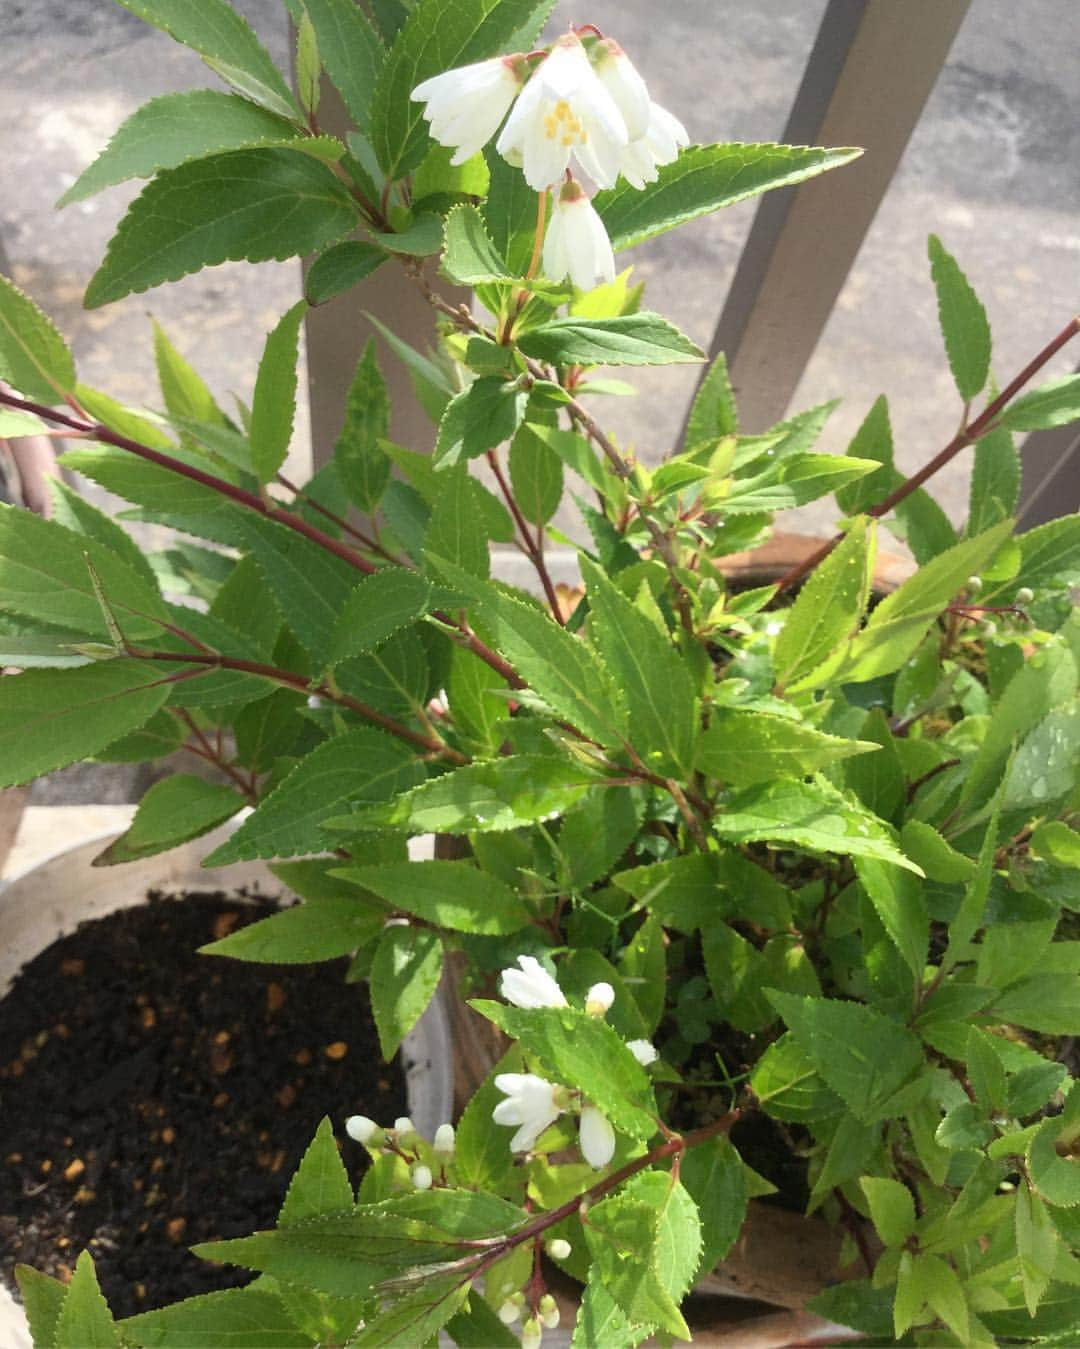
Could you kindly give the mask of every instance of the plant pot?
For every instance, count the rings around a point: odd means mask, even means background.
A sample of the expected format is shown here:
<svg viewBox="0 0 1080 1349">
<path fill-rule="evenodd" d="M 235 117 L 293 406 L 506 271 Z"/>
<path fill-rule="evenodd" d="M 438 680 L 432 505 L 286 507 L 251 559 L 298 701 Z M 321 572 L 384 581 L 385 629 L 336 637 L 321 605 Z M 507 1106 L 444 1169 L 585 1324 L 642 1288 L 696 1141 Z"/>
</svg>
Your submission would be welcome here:
<svg viewBox="0 0 1080 1349">
<path fill-rule="evenodd" d="M 227 836 L 228 827 L 175 850 L 118 868 L 92 868 L 92 860 L 116 834 L 105 834 L 59 852 L 0 886 L 0 995 L 8 990 L 21 967 L 79 923 L 139 904 L 149 891 L 180 893 L 189 890 L 216 890 L 234 895 L 241 887 L 274 896 L 285 892 L 281 883 L 263 863 L 247 863 L 219 870 L 202 869 L 199 860 Z M 420 1131 L 430 1138 L 439 1125 L 452 1117 L 451 1040 L 443 999 L 436 998 L 402 1046 L 406 1096 L 411 1117 Z M 32 1349 L 23 1309 L 0 1283 L 0 1344 L 5 1349 Z"/>
</svg>

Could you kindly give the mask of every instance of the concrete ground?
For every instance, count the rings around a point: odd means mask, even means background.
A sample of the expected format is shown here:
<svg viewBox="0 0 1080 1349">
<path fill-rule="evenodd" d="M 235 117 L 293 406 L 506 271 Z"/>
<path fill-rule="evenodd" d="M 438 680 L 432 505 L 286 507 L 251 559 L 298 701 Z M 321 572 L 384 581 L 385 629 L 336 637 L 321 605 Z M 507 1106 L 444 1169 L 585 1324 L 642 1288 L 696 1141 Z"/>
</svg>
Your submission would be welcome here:
<svg viewBox="0 0 1080 1349">
<path fill-rule="evenodd" d="M 925 235 L 934 230 L 957 255 L 986 303 L 995 331 L 995 371 L 1004 382 L 1077 310 L 1080 183 L 1080 32 L 1070 0 L 974 0 L 916 133 L 797 392 L 791 410 L 843 394 L 846 400 L 826 431 L 824 448 L 841 451 L 878 393 L 890 395 L 900 463 L 917 467 L 953 434 L 959 411 L 942 355 L 925 256 Z M 80 296 L 136 186 L 124 186 L 57 213 L 52 205 L 130 112 L 156 94 L 217 83 L 198 58 L 109 0 L 0 0 L 0 139 L 3 145 L 0 232 L 17 280 L 71 337 L 84 381 L 128 402 L 156 404 L 148 315 L 153 314 L 224 399 L 233 391 L 249 398 L 263 336 L 300 292 L 297 264 L 229 264 L 96 311 L 83 311 Z M 552 27 L 591 20 L 619 39 L 644 71 L 654 97 L 677 112 L 697 141 L 779 139 L 823 10 L 823 0 L 775 0 L 753 6 L 725 0 L 593 0 L 559 0 Z M 647 284 L 647 301 L 707 347 L 754 210 L 744 203 L 626 254 Z M 610 400 L 610 423 L 622 443 L 653 460 L 663 455 L 680 425 L 696 372 L 677 367 L 641 373 L 637 400 Z M 288 33 L 280 0 L 234 0 L 281 65 L 288 64 Z M 965 509 L 967 467 L 959 461 L 934 486 L 939 499 L 956 519 Z M 311 452 L 301 417 L 293 453 L 302 465 Z M 812 513 L 810 526 L 827 526 L 828 509 Z M 100 783 L 84 799 L 109 799 Z M 1066 352 L 1050 373 L 1072 368 Z"/>
</svg>

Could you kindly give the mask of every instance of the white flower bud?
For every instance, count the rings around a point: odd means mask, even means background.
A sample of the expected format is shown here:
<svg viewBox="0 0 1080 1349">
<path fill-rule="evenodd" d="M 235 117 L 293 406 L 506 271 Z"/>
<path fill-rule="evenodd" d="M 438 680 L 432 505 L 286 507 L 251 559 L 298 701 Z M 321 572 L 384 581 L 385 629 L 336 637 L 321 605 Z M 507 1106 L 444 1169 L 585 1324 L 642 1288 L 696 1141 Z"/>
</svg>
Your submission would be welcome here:
<svg viewBox="0 0 1080 1349">
<path fill-rule="evenodd" d="M 432 1173 L 429 1167 L 423 1164 L 416 1164 L 412 1169 L 410 1174 L 412 1183 L 415 1189 L 420 1190 L 427 1190 L 432 1187 L 433 1179 Z"/>
<path fill-rule="evenodd" d="M 535 1315 L 524 1322 L 521 1334 L 521 1343 L 522 1349 L 539 1349 L 542 1338 L 542 1329 L 540 1321 Z"/>
<path fill-rule="evenodd" d="M 384 1139 L 384 1131 L 371 1119 L 362 1115 L 354 1115 L 345 1120 L 345 1129 L 348 1136 L 355 1141 L 363 1145 L 374 1147 L 378 1147 Z"/>
<path fill-rule="evenodd" d="M 400 1144 L 407 1138 L 415 1134 L 415 1128 L 410 1117 L 404 1116 L 396 1118 L 393 1128 L 396 1137 L 396 1141 Z"/>
<path fill-rule="evenodd" d="M 595 1169 L 602 1169 L 610 1163 L 615 1150 L 615 1133 L 608 1119 L 593 1105 L 583 1107 L 580 1118 L 579 1131 L 579 1145 L 586 1162 Z"/>
<path fill-rule="evenodd" d="M 498 1317 L 505 1325 L 510 1325 L 519 1319 L 521 1310 L 521 1302 L 517 1301 L 513 1296 L 502 1303 L 497 1312 Z"/>
<path fill-rule="evenodd" d="M 560 1007 L 566 1005 L 566 1000 L 556 981 L 534 957 L 522 955 L 517 960 L 520 969 L 507 968 L 501 972 L 499 989 L 502 997 L 515 1006 L 528 1010 L 544 1007 Z"/>
<path fill-rule="evenodd" d="M 985 637 L 994 637 L 998 632 L 997 624 L 992 619 L 984 619 L 978 625 L 980 633 Z"/>
<path fill-rule="evenodd" d="M 537 1310 L 544 1328 L 551 1329 L 557 1328 L 560 1322 L 560 1312 L 554 1298 L 551 1294 L 544 1294 L 540 1299 Z"/>
<path fill-rule="evenodd" d="M 324 699 L 318 695 L 309 695 L 305 703 L 309 709 L 316 710 L 324 706 Z"/>
<path fill-rule="evenodd" d="M 569 1258 L 572 1253 L 572 1246 L 568 1241 L 562 1238 L 555 1238 L 546 1243 L 546 1248 L 547 1254 L 554 1260 L 560 1260 L 564 1261 Z"/>
<path fill-rule="evenodd" d="M 1024 605 L 1032 603 L 1035 597 L 1033 590 L 1027 587 L 1021 587 L 1016 593 L 1016 600 L 1018 604 Z"/>
<path fill-rule="evenodd" d="M 972 575 L 967 578 L 966 584 L 966 588 L 971 594 L 976 595 L 980 593 L 983 587 L 983 582 L 981 577 L 977 575 Z"/>
<path fill-rule="evenodd" d="M 613 987 L 608 982 L 599 982 L 591 987 L 586 994 L 585 1010 L 588 1015 L 595 1017 L 603 1017 L 613 1004 L 615 996 Z"/>
<path fill-rule="evenodd" d="M 657 1061 L 659 1057 L 658 1052 L 649 1040 L 638 1039 L 627 1042 L 627 1047 L 641 1066 L 648 1066 Z"/>
<path fill-rule="evenodd" d="M 455 1133 L 453 1125 L 449 1123 L 445 1123 L 437 1128 L 433 1142 L 435 1152 L 449 1156 L 453 1155 L 455 1148 Z"/>
</svg>

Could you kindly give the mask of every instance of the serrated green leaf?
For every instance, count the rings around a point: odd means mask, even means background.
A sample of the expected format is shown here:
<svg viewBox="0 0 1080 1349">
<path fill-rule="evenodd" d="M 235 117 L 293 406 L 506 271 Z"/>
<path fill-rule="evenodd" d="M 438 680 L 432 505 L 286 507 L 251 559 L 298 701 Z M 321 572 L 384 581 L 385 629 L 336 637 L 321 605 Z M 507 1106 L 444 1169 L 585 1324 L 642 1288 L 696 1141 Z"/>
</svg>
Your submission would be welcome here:
<svg viewBox="0 0 1080 1349">
<path fill-rule="evenodd" d="M 197 776 L 175 774 L 152 785 L 142 799 L 130 827 L 93 860 L 94 866 L 108 866 L 136 860 L 163 852 L 204 834 L 221 824 L 244 806 L 245 801 L 234 789 L 207 782 Z"/>
<path fill-rule="evenodd" d="M 296 370 L 300 329 L 308 309 L 307 302 L 302 300 L 286 312 L 267 337 L 256 380 L 251 412 L 250 442 L 253 467 L 261 484 L 272 482 L 285 460 L 292 436 L 295 413 L 297 379 Z"/>
<path fill-rule="evenodd" d="M 465 1308 L 455 1314 L 446 1324 L 445 1332 L 459 1349 L 516 1349 L 521 1342 L 511 1329 L 502 1322 L 487 1301 L 474 1290 Z"/>
<path fill-rule="evenodd" d="M 986 1111 L 1000 1111 L 1005 1103 L 1006 1080 L 1004 1067 L 989 1034 L 973 1025 L 968 1032 L 966 1058 L 969 1080 L 979 1102 Z"/>
<path fill-rule="evenodd" d="M 1005 786 L 1003 810 L 1026 809 L 1042 810 L 1072 792 L 1080 776 L 1080 702 L 1075 701 L 1051 711 L 1026 738 L 1015 754 Z"/>
<path fill-rule="evenodd" d="M 352 1186 L 341 1157 L 330 1120 L 323 1117 L 292 1178 L 278 1218 L 279 1226 L 285 1227 L 313 1218 L 351 1212 L 354 1206 Z"/>
<path fill-rule="evenodd" d="M 423 120 L 423 106 L 410 100 L 411 91 L 427 78 L 498 54 L 524 24 L 551 9 L 551 0 L 419 0 L 401 29 L 378 76 L 371 105 L 371 141 L 380 164 L 389 179 L 399 178 L 422 161 L 429 139 Z"/>
<path fill-rule="evenodd" d="M 822 1202 L 831 1190 L 864 1173 L 880 1139 L 881 1127 L 866 1124 L 845 1113 L 839 1120 L 811 1193 L 810 1211 Z"/>
<path fill-rule="evenodd" d="M 472 575 L 481 578 L 488 577 L 491 563 L 487 538 L 479 524 L 473 506 L 474 498 L 473 483 L 466 465 L 461 462 L 443 474 L 442 491 L 432 507 L 424 539 L 424 550 L 430 556 L 437 556 Z M 447 416 L 453 407 L 451 403 Z"/>
<path fill-rule="evenodd" d="M 1010 587 L 1026 585 L 1033 589 L 1049 585 L 1061 587 L 1075 584 L 1080 577 L 1080 515 L 1072 515 L 1050 521 L 1020 536 L 1017 541 L 1021 552 L 1021 563 L 1018 573 L 1009 583 Z"/>
<path fill-rule="evenodd" d="M 937 236 L 931 234 L 927 243 L 933 280 L 936 288 L 940 323 L 950 367 L 961 398 L 966 402 L 972 401 L 984 388 L 989 374 L 991 354 L 991 334 L 985 310 L 953 256 L 946 250 Z"/>
<path fill-rule="evenodd" d="M 58 478 L 49 480 L 49 488 L 53 503 L 53 520 L 67 529 L 93 539 L 113 552 L 156 593 L 158 585 L 154 572 L 145 555 L 129 534 L 111 518 Z"/>
<path fill-rule="evenodd" d="M 845 453 L 855 458 L 877 461 L 881 466 L 878 470 L 838 489 L 836 495 L 838 507 L 849 515 L 856 515 L 868 510 L 884 499 L 896 484 L 897 473 L 893 466 L 893 440 L 888 402 L 885 396 L 878 396 L 849 444 Z"/>
<path fill-rule="evenodd" d="M 523 277 L 528 267 L 535 240 L 538 194 L 530 188 L 520 170 L 512 166 L 490 147 L 486 156 L 490 174 L 487 198 L 481 209 L 487 230 L 498 256 L 504 258 L 511 275 Z"/>
<path fill-rule="evenodd" d="M 370 513 L 376 508 L 389 481 L 392 465 L 378 443 L 386 434 L 389 422 L 389 403 L 385 385 L 378 365 L 374 339 L 369 339 L 357 364 L 347 396 L 344 425 L 334 448 L 334 461 L 338 467 L 341 482 L 351 501 L 363 511 Z"/>
<path fill-rule="evenodd" d="M 445 370 L 439 365 L 403 341 L 372 314 L 365 311 L 365 316 L 376 329 L 390 348 L 405 365 L 416 397 L 432 421 L 437 423 L 441 418 L 448 402 L 458 390 Z"/>
<path fill-rule="evenodd" d="M 305 296 L 310 304 L 317 306 L 345 292 L 374 272 L 388 257 L 386 251 L 373 244 L 354 240 L 347 240 L 332 246 L 317 257 L 308 270 L 305 279 Z"/>
<path fill-rule="evenodd" d="M 924 1052 L 917 1038 L 910 1031 L 865 1005 L 835 999 L 803 998 L 769 989 L 765 994 L 784 1018 L 798 1043 L 826 1083 L 843 1099 L 856 1116 L 869 1124 L 890 1110 L 890 1100 L 925 1064 Z"/>
<path fill-rule="evenodd" d="M 14 1271 L 31 1335 L 35 1349 L 55 1349 L 56 1327 L 69 1287 L 57 1279 L 42 1273 L 25 1264 L 16 1264 Z"/>
<path fill-rule="evenodd" d="M 862 857 L 856 860 L 856 872 L 882 923 L 916 980 L 921 979 L 927 956 L 929 937 L 929 918 L 922 880 L 909 870 L 874 858 Z"/>
<path fill-rule="evenodd" d="M 738 423 L 734 394 L 730 381 L 727 361 L 724 353 L 719 353 L 699 384 L 688 418 L 685 442 L 688 451 L 714 440 L 738 433 Z"/>
<path fill-rule="evenodd" d="M 522 514 L 529 523 L 542 527 L 553 517 L 562 499 L 564 482 L 562 461 L 544 440 L 533 434 L 531 427 L 527 423 L 519 429 L 512 442 L 509 457 L 509 467 L 513 493 Z"/>
<path fill-rule="evenodd" d="M 833 1117 L 843 1108 L 840 1097 L 828 1087 L 808 1053 L 804 1051 L 793 1034 L 787 1033 L 770 1045 L 754 1067 L 751 1076 L 751 1087 L 755 1097 L 767 1114 L 781 1120 L 803 1123 Z"/>
<path fill-rule="evenodd" d="M 594 203 L 616 250 L 631 247 L 694 218 L 778 187 L 789 186 L 855 160 L 863 151 L 849 148 L 831 149 L 779 145 L 731 143 L 686 148 L 674 162 L 661 168 L 657 181 L 638 192 L 623 178 L 613 188 L 597 193 Z"/>
<path fill-rule="evenodd" d="M 474 285 L 510 279 L 514 275 L 508 270 L 486 228 L 484 219 L 474 206 L 462 205 L 454 208 L 447 216 L 445 222 L 444 254 L 441 265 L 443 271 L 452 281 L 462 285 Z"/>
<path fill-rule="evenodd" d="M 914 1257 L 916 1282 L 922 1296 L 932 1309 L 963 1343 L 968 1342 L 969 1320 L 968 1307 L 963 1287 L 955 1268 L 940 1257 L 926 1254 L 919 1254 Z"/>
<path fill-rule="evenodd" d="M 459 460 L 473 458 L 513 438 L 524 417 L 528 394 L 514 383 L 497 376 L 483 376 L 449 402 L 441 419 L 433 459 L 437 467 L 446 468 L 457 464 Z"/>
<path fill-rule="evenodd" d="M 699 361 L 704 354 L 693 342 L 658 314 L 645 311 L 635 314 L 601 320 L 577 318 L 556 319 L 523 333 L 518 342 L 519 349 L 526 355 L 558 365 L 652 365 Z"/>
<path fill-rule="evenodd" d="M 37 435 L 47 433 L 48 425 L 42 418 L 33 413 L 18 410 L 0 405 L 0 438 L 13 438 Z"/>
<path fill-rule="evenodd" d="M 390 232 L 377 233 L 373 236 L 378 244 L 393 253 L 417 257 L 428 257 L 441 251 L 443 244 L 443 225 L 441 217 L 432 212 L 420 212 L 401 228 Z"/>
<path fill-rule="evenodd" d="M 383 1057 L 388 1060 L 394 1055 L 405 1035 L 411 1030 L 425 1010 L 439 983 L 443 964 L 443 946 L 438 934 L 428 929 L 409 926 L 390 926 L 385 929 L 375 950 L 369 981 L 372 1010 L 378 1032 Z"/>
<path fill-rule="evenodd" d="M 456 1272 L 446 1275 L 427 1276 L 403 1296 L 389 1302 L 377 1316 L 371 1318 L 350 1342 L 350 1349 L 381 1349 L 390 1345 L 420 1349 L 438 1338 L 438 1332 L 458 1313 L 469 1293 L 469 1282 Z"/>
<path fill-rule="evenodd" d="M 347 190 L 327 167 L 309 156 L 277 149 L 257 149 L 207 157 L 160 174 L 146 187 L 129 209 L 110 243 L 104 261 L 87 288 L 85 303 L 90 309 L 228 260 L 260 261 L 298 256 L 321 249 L 349 232 L 357 222 L 357 209 Z"/>
<path fill-rule="evenodd" d="M 749 1033 L 758 1032 L 775 1020 L 775 1014 L 764 996 L 763 985 L 770 982 L 764 956 L 754 945 L 724 923 L 715 923 L 702 931 L 702 954 L 711 989 L 722 1016 L 737 1029 Z"/>
<path fill-rule="evenodd" d="M 729 495 L 716 500 L 716 506 L 726 514 L 751 514 L 789 509 L 811 502 L 852 481 L 875 471 L 874 461 L 830 454 L 796 453 L 774 463 L 755 476 L 735 479 Z"/>
<path fill-rule="evenodd" d="M 349 806 L 388 798 L 414 784 L 423 771 L 409 746 L 378 731 L 362 728 L 346 732 L 320 745 L 299 762 L 225 843 L 204 860 L 204 865 L 216 866 L 261 857 L 287 857 L 306 852 L 316 853 L 336 845 L 322 830 L 321 823 Z"/>
<path fill-rule="evenodd" d="M 0 375 L 27 398 L 49 403 L 58 401 L 58 396 L 75 389 L 75 365 L 69 349 L 53 323 L 33 302 L 6 277 L 0 275 Z"/>
<path fill-rule="evenodd" d="M 696 768 L 729 785 L 739 787 L 769 782 L 779 778 L 800 778 L 853 755 L 861 755 L 878 749 L 873 743 L 828 735 L 800 722 L 758 711 L 718 707 L 712 711 L 709 728 L 702 737 L 695 759 Z"/>
<path fill-rule="evenodd" d="M 1021 463 L 1012 434 L 1006 429 L 1000 428 L 981 437 L 975 444 L 969 498 L 969 507 L 966 534 L 974 537 L 1002 520 L 1012 516 L 1018 506 L 1021 476 Z"/>
<path fill-rule="evenodd" d="M 54 1349 L 120 1349 L 120 1334 L 100 1289 L 92 1258 L 86 1250 L 78 1257 L 73 1275 L 56 1323 Z"/>
<path fill-rule="evenodd" d="M 193 1297 L 160 1309 L 126 1318 L 121 1324 L 122 1332 L 145 1349 L 179 1349 L 197 1344 L 202 1349 L 315 1349 L 316 1341 L 293 1324 L 279 1296 L 259 1288 L 245 1286 Z"/>
<path fill-rule="evenodd" d="M 425 920 L 437 926 L 470 933 L 494 935 L 516 932 L 530 921 L 531 915 L 511 889 L 493 876 L 464 861 L 418 861 L 367 867 L 345 867 L 333 873 L 377 894 L 394 908 Z"/>
<path fill-rule="evenodd" d="M 573 1007 L 522 1009 L 482 1000 L 470 1004 L 519 1042 L 526 1053 L 536 1057 L 553 1078 L 585 1093 L 591 1103 L 606 1115 L 615 1129 L 644 1141 L 656 1131 L 654 1091 L 646 1073 L 614 1029 L 601 1020 Z"/>
<path fill-rule="evenodd" d="M 1028 432 L 1070 424 L 1080 418 L 1080 375 L 1071 374 L 1047 382 L 1038 388 L 1012 401 L 997 419 L 996 425 L 1011 431 Z"/>
<path fill-rule="evenodd" d="M 864 1175 L 860 1184 L 870 1209 L 870 1215 L 878 1234 L 887 1246 L 901 1246 L 914 1231 L 916 1219 L 914 1200 L 910 1190 L 904 1185 L 894 1179 Z"/>
<path fill-rule="evenodd" d="M 1004 786 L 1002 779 L 994 796 L 990 816 L 980 849 L 975 871 L 967 884 L 958 910 L 949 928 L 949 940 L 941 966 L 948 971 L 966 954 L 969 943 L 982 924 L 994 871 L 997 832 Z"/>
<path fill-rule="evenodd" d="M 287 118 L 296 116 L 297 108 L 285 81 L 245 19 L 223 0 L 119 0 L 125 8 L 198 53 L 211 69 L 243 95 L 266 108 Z"/>
<path fill-rule="evenodd" d="M 1015 1229 L 1018 1261 L 1025 1302 L 1030 1315 L 1034 1316 L 1041 1300 L 1049 1286 L 1061 1247 L 1061 1239 L 1041 1198 L 1026 1185 L 1022 1184 L 1017 1189 L 1015 1208 Z"/>
<path fill-rule="evenodd" d="M 602 1344 L 607 1349 L 633 1349 L 649 1336 L 655 1327 L 649 1323 L 639 1323 L 632 1325 L 607 1288 L 599 1267 L 591 1268 L 575 1324 L 570 1349 L 593 1349 Z"/>
<path fill-rule="evenodd" d="M 293 907 L 242 928 L 219 940 L 199 948 L 201 954 L 222 956 L 259 963 L 304 964 L 340 958 L 366 946 L 379 937 L 386 919 L 386 910 L 367 897 L 348 893 L 348 886 L 340 880 L 336 883 L 344 893 L 328 896 Z"/>
<path fill-rule="evenodd" d="M 412 199 L 414 207 L 424 203 L 425 199 L 431 199 L 431 209 L 442 210 L 448 202 L 458 203 L 470 197 L 482 199 L 487 195 L 490 173 L 482 152 L 478 152 L 461 163 L 454 163 L 455 151 L 453 147 L 433 143 L 424 158 L 411 177 Z"/>
<path fill-rule="evenodd" d="M 748 1198 L 745 1166 L 728 1138 L 721 1136 L 688 1151 L 681 1160 L 680 1179 L 699 1208 L 703 1243 L 697 1269 L 698 1276 L 708 1273 L 718 1261 L 726 1256 L 740 1233 L 747 1212 Z"/>
<path fill-rule="evenodd" d="M 618 962 L 620 973 L 643 1021 L 645 1036 L 651 1035 L 659 1025 L 664 1012 L 666 975 L 666 945 L 662 927 L 656 916 L 649 916 L 624 948 Z"/>
<path fill-rule="evenodd" d="M 332 663 L 373 650 L 425 612 L 430 599 L 430 585 L 424 578 L 403 568 L 387 568 L 362 579 L 352 591 L 335 624 L 331 658 Z"/>
<path fill-rule="evenodd" d="M 995 1000 L 991 1012 L 995 1020 L 1019 1025 L 1027 1029 L 1050 1035 L 1080 1035 L 1080 975 L 1047 975 L 1042 973 L 1025 978 L 1007 989 Z"/>
<path fill-rule="evenodd" d="M 1056 1144 L 1061 1135 L 1068 1146 L 1075 1145 L 1075 1128 L 1071 1127 L 1063 1134 L 1061 1118 L 1051 1118 L 1042 1123 L 1031 1138 L 1027 1150 L 1027 1164 L 1032 1184 L 1046 1202 L 1058 1208 L 1069 1208 L 1080 1205 L 1080 1164 L 1072 1150 L 1065 1156 L 1059 1155 Z"/>
<path fill-rule="evenodd" d="M 385 56 L 381 41 L 362 9 L 351 0 L 304 0 L 306 12 L 310 17 L 318 42 L 318 51 L 327 73 L 341 95 L 352 119 L 362 131 L 367 127 L 369 110 L 376 79 Z"/>
</svg>

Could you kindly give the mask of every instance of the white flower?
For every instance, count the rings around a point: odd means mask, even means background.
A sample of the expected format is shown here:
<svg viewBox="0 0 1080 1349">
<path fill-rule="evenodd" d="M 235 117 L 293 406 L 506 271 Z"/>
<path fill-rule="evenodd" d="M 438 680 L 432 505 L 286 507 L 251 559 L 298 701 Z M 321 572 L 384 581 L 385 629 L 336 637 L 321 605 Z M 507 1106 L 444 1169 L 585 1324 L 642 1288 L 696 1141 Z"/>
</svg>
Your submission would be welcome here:
<svg viewBox="0 0 1080 1349">
<path fill-rule="evenodd" d="M 603 223 L 578 183 L 570 179 L 556 194 L 552 216 L 545 238 L 543 250 L 543 272 L 548 279 L 558 281 L 568 276 L 578 289 L 589 290 L 604 282 L 613 282 L 615 275 L 615 265 L 612 247 Z"/>
<path fill-rule="evenodd" d="M 381 1142 L 382 1130 L 374 1121 L 367 1117 L 360 1115 L 354 1115 L 345 1120 L 345 1129 L 348 1136 L 355 1141 L 364 1145 L 371 1144 L 376 1146 Z"/>
<path fill-rule="evenodd" d="M 551 1294 L 544 1294 L 540 1299 L 537 1309 L 540 1319 L 544 1328 L 551 1329 L 557 1328 L 560 1322 L 560 1312 L 555 1300 Z"/>
<path fill-rule="evenodd" d="M 521 1343 L 522 1349 L 539 1349 L 542 1339 L 542 1330 L 540 1321 L 536 1316 L 532 1316 L 522 1324 Z"/>
<path fill-rule="evenodd" d="M 435 1152 L 444 1155 L 453 1155 L 455 1148 L 455 1132 L 452 1124 L 445 1123 L 437 1127 L 433 1142 Z"/>
<path fill-rule="evenodd" d="M 629 139 L 633 141 L 646 134 L 650 115 L 650 100 L 645 81 L 615 39 L 604 39 L 596 44 L 594 51 L 595 68 L 599 79 L 614 101 L 625 123 Z"/>
<path fill-rule="evenodd" d="M 529 186 L 541 192 L 561 179 L 573 155 L 582 168 L 600 187 L 612 187 L 618 174 L 620 153 L 629 141 L 626 124 L 615 101 L 594 70 L 578 37 L 570 32 L 559 39 L 529 79 L 496 142 L 496 149 L 511 163 L 522 167 Z"/>
<path fill-rule="evenodd" d="M 528 1010 L 545 1007 L 566 1007 L 566 1000 L 556 981 L 535 958 L 523 955 L 518 957 L 519 971 L 511 968 L 502 970 L 499 988 L 502 997 L 515 1006 Z"/>
<path fill-rule="evenodd" d="M 647 129 L 643 135 L 633 140 L 622 149 L 619 162 L 619 171 L 633 187 L 640 190 L 658 178 L 658 167 L 674 161 L 678 156 L 679 150 L 689 144 L 689 135 L 679 119 L 656 103 L 650 103 L 650 115 Z"/>
<path fill-rule="evenodd" d="M 472 157 L 491 139 L 523 85 L 524 69 L 521 53 L 510 56 L 498 57 L 453 69 L 424 81 L 412 91 L 411 100 L 426 103 L 423 116 L 429 123 L 432 137 L 441 144 L 456 149 L 450 163 L 457 166 Z"/>
<path fill-rule="evenodd" d="M 427 1190 L 431 1188 L 433 1183 L 433 1178 L 432 1173 L 429 1167 L 423 1164 L 416 1164 L 411 1171 L 411 1180 L 414 1187 L 418 1190 Z"/>
<path fill-rule="evenodd" d="M 563 1108 L 556 1098 L 559 1089 L 553 1084 L 534 1074 L 505 1073 L 495 1077 L 495 1087 L 507 1097 L 496 1106 L 492 1115 L 493 1121 L 499 1125 L 520 1126 L 510 1141 L 511 1150 L 515 1152 L 529 1151 L 543 1132 L 560 1116 Z"/>
<path fill-rule="evenodd" d="M 588 1015 L 595 1017 L 603 1017 L 613 1004 L 615 996 L 613 987 L 608 982 L 600 982 L 589 988 L 586 995 L 585 1010 Z"/>
<path fill-rule="evenodd" d="M 415 1133 L 415 1128 L 409 1116 L 397 1117 L 393 1126 L 397 1141 L 400 1143 L 404 1137 L 407 1138 Z"/>
<path fill-rule="evenodd" d="M 549 1256 L 555 1260 L 564 1260 L 568 1259 L 572 1252 L 572 1247 L 570 1243 L 562 1238 L 555 1238 L 546 1243 L 546 1250 Z"/>
<path fill-rule="evenodd" d="M 523 1298 L 519 1301 L 520 1295 L 515 1295 L 502 1303 L 497 1312 L 498 1317 L 505 1325 L 511 1325 L 520 1318 Z"/>
<path fill-rule="evenodd" d="M 579 1135 L 579 1144 L 585 1160 L 595 1169 L 601 1169 L 607 1166 L 613 1156 L 615 1147 L 615 1133 L 609 1121 L 596 1107 L 591 1105 L 583 1107 L 580 1118 Z"/>
<path fill-rule="evenodd" d="M 627 1042 L 627 1047 L 641 1066 L 648 1066 L 657 1061 L 659 1057 L 658 1050 L 647 1040 L 640 1039 Z"/>
</svg>

